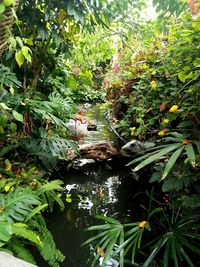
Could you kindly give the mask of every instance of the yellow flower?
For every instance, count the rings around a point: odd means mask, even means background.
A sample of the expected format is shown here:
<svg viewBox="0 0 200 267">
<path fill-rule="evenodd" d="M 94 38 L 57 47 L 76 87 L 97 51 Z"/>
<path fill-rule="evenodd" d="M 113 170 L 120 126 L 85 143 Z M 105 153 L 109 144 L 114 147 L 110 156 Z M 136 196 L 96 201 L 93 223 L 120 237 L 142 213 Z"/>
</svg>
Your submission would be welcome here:
<svg viewBox="0 0 200 267">
<path fill-rule="evenodd" d="M 163 122 L 163 124 L 169 124 L 169 119 L 164 119 Z"/>
<path fill-rule="evenodd" d="M 6 185 L 4 188 L 5 192 L 8 192 L 10 189 L 10 185 Z"/>
<path fill-rule="evenodd" d="M 131 132 L 131 136 L 134 136 L 135 134 L 136 127 L 132 127 L 131 129 L 130 127 Z"/>
<path fill-rule="evenodd" d="M 147 221 L 143 221 L 139 223 L 139 227 L 142 228 L 144 228 L 147 223 Z"/>
<path fill-rule="evenodd" d="M 173 112 L 171 113 L 178 112 L 176 111 L 180 108 L 179 107 L 178 105 L 174 105 L 170 108 L 169 112 Z"/>
<path fill-rule="evenodd" d="M 164 136 L 166 132 L 165 130 L 162 130 L 158 132 L 159 137 L 160 136 Z"/>
<path fill-rule="evenodd" d="M 151 87 L 152 89 L 156 89 L 157 85 L 156 81 L 152 80 L 154 81 L 151 81 Z"/>
</svg>

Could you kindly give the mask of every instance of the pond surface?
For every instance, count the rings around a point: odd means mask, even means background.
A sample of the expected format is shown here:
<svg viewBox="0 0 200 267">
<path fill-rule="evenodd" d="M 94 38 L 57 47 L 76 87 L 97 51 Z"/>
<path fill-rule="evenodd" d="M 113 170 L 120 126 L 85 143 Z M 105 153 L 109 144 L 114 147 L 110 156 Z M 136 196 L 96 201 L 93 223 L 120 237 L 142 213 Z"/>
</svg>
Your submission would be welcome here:
<svg viewBox="0 0 200 267">
<path fill-rule="evenodd" d="M 80 111 L 82 111 L 85 115 L 82 116 L 82 120 L 84 124 L 83 124 L 79 121 L 73 120 L 71 119 L 68 124 L 69 134 L 69 138 L 70 138 L 76 141 L 80 144 L 94 143 L 103 140 L 109 141 L 112 143 L 118 143 L 118 140 L 115 134 L 110 130 L 108 125 L 105 119 L 106 108 L 105 108 L 104 104 L 94 104 L 86 108 L 84 106 L 80 107 Z M 97 125 L 97 131 L 89 131 L 87 130 L 88 122 Z"/>
<path fill-rule="evenodd" d="M 91 246 L 80 247 L 82 242 L 91 237 L 91 233 L 84 231 L 86 227 L 100 223 L 95 217 L 97 215 L 104 215 L 114 217 L 118 219 L 122 219 L 123 222 L 133 220 L 138 216 L 138 208 L 142 203 L 137 203 L 135 196 L 141 189 L 141 184 L 130 174 L 130 170 L 126 168 L 122 162 L 116 162 L 108 161 L 107 163 L 91 164 L 86 165 L 78 163 L 83 166 L 78 166 L 74 165 L 75 168 L 62 177 L 65 183 L 66 193 L 71 194 L 72 202 L 67 204 L 67 208 L 64 212 L 56 211 L 48 216 L 47 220 L 47 224 L 53 235 L 58 247 L 66 257 L 65 261 L 59 266 L 64 267 L 90 267 L 88 260 L 91 253 Z M 105 110 L 97 106 L 94 106 L 86 112 L 86 118 L 97 124 L 99 130 L 88 132 L 85 125 L 79 124 L 75 125 L 75 122 L 70 122 L 71 137 L 79 141 L 79 143 L 93 143 L 102 140 L 108 140 L 114 143 L 118 141 L 113 132 L 110 131 L 104 117 Z M 49 265 L 42 264 L 41 267 L 45 267 Z"/>
</svg>

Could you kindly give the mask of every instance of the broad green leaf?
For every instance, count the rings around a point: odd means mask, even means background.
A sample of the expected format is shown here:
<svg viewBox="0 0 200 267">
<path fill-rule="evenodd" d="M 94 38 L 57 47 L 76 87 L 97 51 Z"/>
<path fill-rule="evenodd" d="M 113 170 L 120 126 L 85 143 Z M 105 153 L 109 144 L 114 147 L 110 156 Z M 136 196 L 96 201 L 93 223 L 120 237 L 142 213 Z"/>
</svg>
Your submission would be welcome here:
<svg viewBox="0 0 200 267">
<path fill-rule="evenodd" d="M 5 6 L 2 2 L 0 5 L 0 14 L 4 13 L 5 9 Z"/>
<path fill-rule="evenodd" d="M 12 113 L 14 117 L 17 121 L 19 121 L 23 123 L 23 115 L 22 115 L 16 111 L 14 110 L 13 109 Z"/>
<path fill-rule="evenodd" d="M 184 72 L 180 72 L 178 75 L 179 80 L 183 82 L 184 84 L 187 78 L 187 74 Z"/>
<path fill-rule="evenodd" d="M 184 146 L 181 147 L 172 154 L 167 163 L 162 176 L 161 180 L 165 179 L 170 171 L 173 167 L 181 153 L 184 149 Z"/>
<path fill-rule="evenodd" d="M 15 38 L 20 47 L 23 47 L 23 44 L 22 39 L 18 36 Z"/>
<path fill-rule="evenodd" d="M 195 166 L 196 157 L 194 149 L 192 144 L 191 143 L 186 145 L 185 144 L 185 148 L 187 155 L 187 156 L 190 162 L 193 167 Z"/>
<path fill-rule="evenodd" d="M 135 167 L 133 171 L 137 171 L 141 169 L 142 168 L 143 168 L 156 160 L 157 160 L 161 159 L 159 158 L 169 153 L 174 150 L 179 148 L 183 144 L 179 143 L 174 145 L 169 145 L 169 147 L 163 149 L 157 153 L 151 156 L 145 160 L 137 166 Z"/>
<path fill-rule="evenodd" d="M 22 49 L 21 50 L 23 55 L 29 63 L 30 61 L 31 63 L 31 58 L 30 54 L 31 50 L 26 46 L 22 46 Z"/>
<path fill-rule="evenodd" d="M 11 223 L 6 220 L 6 217 L 5 220 L 3 218 L 0 222 L 0 241 L 1 245 L 0 246 L 7 242 L 11 237 L 12 234 Z"/>
<path fill-rule="evenodd" d="M 11 110 L 11 108 L 10 108 L 4 103 L 0 103 L 0 106 L 5 110 Z"/>
<path fill-rule="evenodd" d="M 23 51 L 19 51 L 15 53 L 15 58 L 20 68 L 23 64 L 25 59 L 25 58 L 22 52 Z"/>
</svg>

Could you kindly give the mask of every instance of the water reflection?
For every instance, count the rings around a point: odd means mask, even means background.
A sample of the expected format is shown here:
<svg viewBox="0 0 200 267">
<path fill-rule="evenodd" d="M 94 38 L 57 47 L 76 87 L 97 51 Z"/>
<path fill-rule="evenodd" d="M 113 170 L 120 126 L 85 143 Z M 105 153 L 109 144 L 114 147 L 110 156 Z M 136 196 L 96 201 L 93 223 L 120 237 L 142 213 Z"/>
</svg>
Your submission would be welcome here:
<svg viewBox="0 0 200 267">
<path fill-rule="evenodd" d="M 67 209 L 63 212 L 58 211 L 49 217 L 49 227 L 55 238 L 57 244 L 66 257 L 65 262 L 61 264 L 61 267 L 89 267 L 88 259 L 91 252 L 89 247 L 80 247 L 81 243 L 90 237 L 91 233 L 84 231 L 86 227 L 99 223 L 101 223 L 94 217 L 97 215 L 104 215 L 114 217 L 119 219 L 123 217 L 126 218 L 131 216 L 131 210 L 127 202 L 133 204 L 133 192 L 132 188 L 138 189 L 139 187 L 138 182 L 133 179 L 127 172 L 127 170 L 107 170 L 106 167 L 100 166 L 98 170 L 94 171 L 95 175 L 92 172 L 86 173 L 75 171 L 71 173 L 67 176 L 66 193 L 70 193 L 72 198 L 72 203 L 67 203 Z M 123 188 L 127 190 L 129 186 L 129 191 L 123 192 Z M 42 267 L 46 267 L 45 263 Z"/>
<path fill-rule="evenodd" d="M 88 259 L 91 252 L 89 247 L 80 248 L 80 245 L 91 236 L 91 233 L 84 231 L 86 227 L 100 223 L 94 216 L 101 215 L 114 217 L 118 219 L 126 220 L 126 218 L 135 219 L 135 209 L 138 213 L 138 208 L 133 208 L 139 204 L 133 199 L 135 192 L 141 190 L 141 185 L 129 175 L 129 170 L 123 168 L 121 162 L 114 165 L 110 161 L 105 164 L 91 164 L 81 166 L 79 161 L 78 166 L 74 161 L 74 168 L 72 172 L 66 174 L 63 178 L 66 182 L 65 190 L 67 194 L 71 194 L 72 202 L 67 204 L 67 208 L 64 212 L 56 211 L 48 216 L 48 226 L 54 237 L 58 247 L 66 257 L 66 260 L 59 266 L 64 267 L 89 267 Z M 102 140 L 112 141 L 113 143 L 117 143 L 117 139 L 113 132 L 110 131 L 105 121 L 104 115 L 105 111 L 97 106 L 94 106 L 86 112 L 86 119 L 87 119 L 97 124 L 98 130 L 89 132 L 86 125 L 79 124 L 72 121 L 69 122 L 70 136 L 80 143 L 93 143 Z M 40 267 L 46 267 L 48 264 L 41 263 Z"/>
<path fill-rule="evenodd" d="M 76 141 L 80 144 L 93 143 L 103 140 L 114 142 L 117 142 L 117 139 L 115 135 L 109 128 L 105 120 L 105 114 L 106 110 L 101 103 L 98 105 L 92 105 L 85 113 L 84 120 L 88 120 L 94 124 L 97 125 L 97 131 L 88 131 L 87 128 L 87 124 L 83 124 L 79 121 L 76 121 L 71 119 L 68 124 L 69 134 L 69 138 L 70 138 Z"/>
</svg>

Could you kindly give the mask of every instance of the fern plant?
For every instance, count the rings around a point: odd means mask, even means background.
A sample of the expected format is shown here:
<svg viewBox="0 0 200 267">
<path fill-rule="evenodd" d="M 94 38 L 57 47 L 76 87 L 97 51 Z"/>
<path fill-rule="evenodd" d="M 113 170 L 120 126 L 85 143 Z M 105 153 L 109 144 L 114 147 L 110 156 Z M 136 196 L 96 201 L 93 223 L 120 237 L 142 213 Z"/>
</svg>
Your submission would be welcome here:
<svg viewBox="0 0 200 267">
<path fill-rule="evenodd" d="M 16 256 L 28 261 L 28 262 L 35 263 L 34 257 L 28 249 L 26 244 L 31 244 L 37 247 L 43 258 L 53 267 L 58 267 L 60 262 L 64 260 L 63 254 L 57 249 L 51 233 L 47 230 L 46 223 L 41 212 L 49 206 L 45 197 L 52 197 L 56 196 L 56 190 L 61 190 L 62 181 L 54 181 L 51 183 L 47 183 L 43 186 L 40 186 L 40 190 L 33 191 L 29 188 L 22 188 L 18 187 L 15 191 L 11 191 L 6 194 L 0 194 L 0 221 L 1 225 L 0 234 L 0 248 L 12 251 Z"/>
</svg>

